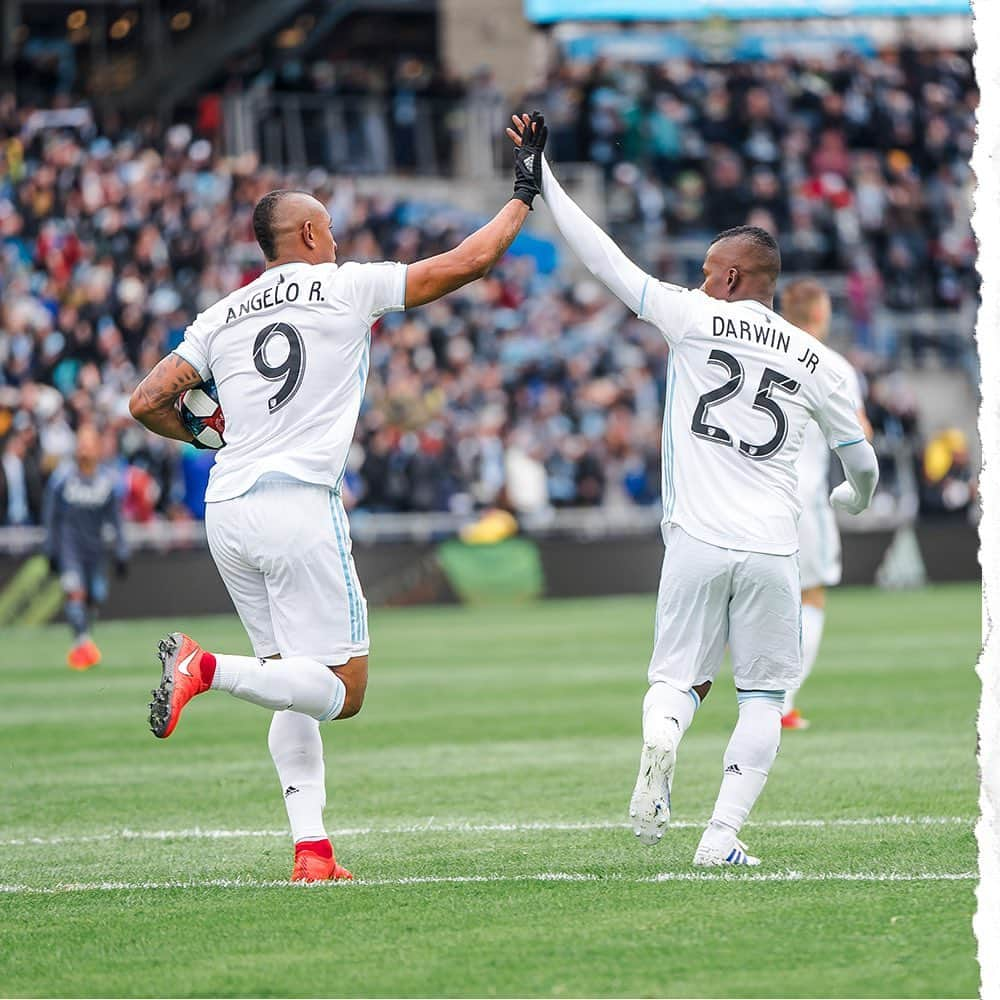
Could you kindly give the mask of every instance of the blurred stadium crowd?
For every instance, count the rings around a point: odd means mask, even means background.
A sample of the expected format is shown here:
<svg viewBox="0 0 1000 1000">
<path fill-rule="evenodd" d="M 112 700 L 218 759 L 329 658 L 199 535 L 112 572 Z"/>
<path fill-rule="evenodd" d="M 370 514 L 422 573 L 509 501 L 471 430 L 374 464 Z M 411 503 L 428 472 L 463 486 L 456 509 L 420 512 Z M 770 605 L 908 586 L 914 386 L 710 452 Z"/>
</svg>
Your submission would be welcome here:
<svg viewBox="0 0 1000 1000">
<path fill-rule="evenodd" d="M 706 238 L 719 229 L 751 220 L 780 233 L 788 270 L 844 271 L 855 346 L 851 359 L 867 374 L 868 408 L 884 460 L 883 491 L 889 499 L 901 480 L 898 456 L 912 453 L 926 511 L 965 509 L 975 496 L 966 443 L 955 437 L 931 441 L 933 460 L 924 461 L 916 401 L 896 374 L 898 345 L 875 336 L 875 310 L 958 309 L 976 298 L 975 245 L 969 225 L 976 91 L 969 59 L 954 53 L 885 52 L 870 61 L 843 53 L 827 66 L 789 61 L 710 68 L 682 60 L 651 68 L 604 61 L 561 65 L 525 101 L 548 111 L 554 161 L 595 161 L 607 170 L 610 217 L 628 242 L 668 248 L 647 263 L 665 277 L 698 283 L 669 251 L 671 237 Z M 108 458 L 121 466 L 125 515 L 132 521 L 197 518 L 210 455 L 148 435 L 128 417 L 127 398 L 137 380 L 178 341 L 195 312 L 256 275 L 262 263 L 249 226 L 253 203 L 271 187 L 307 185 L 330 205 L 342 259 L 410 261 L 454 246 L 475 224 L 454 209 L 358 197 L 352 184 L 319 171 L 293 178 L 219 155 L 215 138 L 182 125 L 128 129 L 38 110 L 0 96 L 0 524 L 37 524 L 44 480 L 73 450 L 73 430 L 86 421 L 103 428 Z M 371 511 L 462 511 L 499 504 L 524 512 L 559 506 L 657 503 L 665 344 L 652 328 L 631 318 L 597 286 L 539 272 L 531 255 L 512 255 L 488 278 L 420 311 L 386 317 L 375 332 L 368 394 L 347 481 L 353 503 Z M 968 339 L 958 336 L 911 347 L 938 349 L 946 363 L 959 361 Z M 452 98 L 466 91 L 452 80 Z"/>
</svg>

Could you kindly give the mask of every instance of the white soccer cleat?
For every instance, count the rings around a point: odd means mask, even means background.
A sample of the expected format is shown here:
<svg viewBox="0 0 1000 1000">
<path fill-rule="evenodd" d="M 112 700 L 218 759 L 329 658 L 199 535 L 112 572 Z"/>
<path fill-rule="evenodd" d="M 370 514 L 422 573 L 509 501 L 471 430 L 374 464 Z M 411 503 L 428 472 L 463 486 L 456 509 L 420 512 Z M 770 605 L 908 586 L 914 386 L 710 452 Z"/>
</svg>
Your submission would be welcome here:
<svg viewBox="0 0 1000 1000">
<path fill-rule="evenodd" d="M 641 843 L 648 846 L 655 844 L 661 839 L 670 819 L 670 788 L 676 757 L 676 750 L 674 742 L 666 738 L 661 744 L 644 743 L 636 785 L 631 799 L 629 812 L 634 833 Z"/>
<path fill-rule="evenodd" d="M 701 867 L 738 866 L 758 866 L 761 862 L 759 858 L 749 855 L 745 844 L 736 838 L 731 849 L 727 853 L 699 845 L 693 860 L 693 865 Z"/>
</svg>

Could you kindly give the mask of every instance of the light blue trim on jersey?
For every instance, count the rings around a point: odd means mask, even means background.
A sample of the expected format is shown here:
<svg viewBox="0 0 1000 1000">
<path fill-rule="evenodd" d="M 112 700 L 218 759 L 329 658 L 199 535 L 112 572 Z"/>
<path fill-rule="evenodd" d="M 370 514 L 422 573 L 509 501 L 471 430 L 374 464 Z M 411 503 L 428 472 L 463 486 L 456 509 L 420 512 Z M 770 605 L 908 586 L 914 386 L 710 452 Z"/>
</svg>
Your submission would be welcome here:
<svg viewBox="0 0 1000 1000">
<path fill-rule="evenodd" d="M 367 620 L 365 612 L 365 606 L 360 583 L 352 559 L 348 558 L 348 573 L 349 580 L 348 585 L 356 608 L 358 641 L 367 641 L 368 637 Z M 339 513 L 344 537 L 349 543 L 350 535 L 350 529 L 348 516 L 341 500 L 338 501 L 336 509 Z M 349 544 L 344 546 L 349 549 Z"/>
<path fill-rule="evenodd" d="M 338 496 L 331 492 L 330 501 L 331 515 L 346 586 L 349 611 L 350 631 L 350 638 L 352 642 L 360 642 L 359 634 L 358 609 L 350 567 L 348 551 L 338 511 L 340 507 L 340 501 Z"/>
<path fill-rule="evenodd" d="M 665 395 L 666 399 L 662 440 L 663 455 L 662 460 L 663 464 L 662 481 L 664 520 L 669 522 L 675 506 L 676 494 L 674 475 L 674 452 L 672 411 L 676 378 L 676 373 L 673 362 L 673 351 L 668 356 L 668 363 Z"/>
<path fill-rule="evenodd" d="M 644 305 L 648 284 L 650 280 L 650 276 L 647 275 L 642 288 L 639 309 L 636 315 L 640 318 L 642 318 L 644 314 Z"/>
<path fill-rule="evenodd" d="M 845 447 L 860 443 L 866 440 L 864 437 L 858 439 L 850 441 L 838 443 L 833 447 L 838 448 Z"/>
<path fill-rule="evenodd" d="M 357 641 L 363 641 L 367 639 L 367 629 L 363 599 L 361 594 L 360 583 L 357 578 L 352 558 L 348 558 L 348 566 L 347 571 L 349 592 L 353 600 L 356 612 L 357 628 Z M 350 530 L 348 518 L 342 501 L 338 501 L 337 507 L 340 517 L 344 538 L 348 541 L 344 548 L 349 548 Z"/>
<path fill-rule="evenodd" d="M 370 365 L 371 332 L 369 328 L 366 338 L 358 368 L 359 390 L 359 415 L 364 398 Z M 340 496 L 343 482 L 346 473 L 346 468 L 350 454 L 350 444 L 333 492 Z"/>
<path fill-rule="evenodd" d="M 687 693 L 691 696 L 694 702 L 696 711 L 700 707 L 701 699 L 697 692 L 693 688 L 689 689 Z"/>
</svg>

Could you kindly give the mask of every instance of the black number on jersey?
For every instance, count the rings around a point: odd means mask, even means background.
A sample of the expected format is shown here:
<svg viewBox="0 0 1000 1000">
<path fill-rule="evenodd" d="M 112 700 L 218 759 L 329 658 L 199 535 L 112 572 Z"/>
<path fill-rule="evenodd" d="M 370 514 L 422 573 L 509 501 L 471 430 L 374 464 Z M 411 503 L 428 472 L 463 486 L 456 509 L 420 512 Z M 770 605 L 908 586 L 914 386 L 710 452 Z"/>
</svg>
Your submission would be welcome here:
<svg viewBox="0 0 1000 1000">
<path fill-rule="evenodd" d="M 708 424 L 705 418 L 710 407 L 717 405 L 737 394 L 741 389 L 744 378 L 743 368 L 733 356 L 721 350 L 713 350 L 709 355 L 708 364 L 720 366 L 729 371 L 729 379 L 721 386 L 702 395 L 693 415 L 691 427 L 694 434 L 701 438 L 728 446 L 733 444 L 732 438 L 728 432 L 720 427 Z"/>
<path fill-rule="evenodd" d="M 283 381 L 276 394 L 268 400 L 268 412 L 274 413 L 290 401 L 301 386 L 305 364 L 305 355 L 303 339 L 295 327 L 283 322 L 275 322 L 263 328 L 257 336 L 253 348 L 253 362 L 256 369 L 268 381 Z M 279 365 L 270 365 L 265 357 L 268 346 L 275 337 L 283 338 L 287 342 L 288 354 Z"/>
<path fill-rule="evenodd" d="M 792 395 L 799 391 L 800 384 L 788 376 L 771 368 L 765 368 L 755 396 L 753 408 L 767 413 L 775 423 L 775 432 L 769 440 L 762 444 L 757 445 L 741 440 L 738 446 L 740 453 L 755 460 L 766 460 L 778 452 L 787 439 L 788 421 L 786 414 L 772 396 L 773 391 L 778 389 Z M 745 374 L 741 363 L 729 353 L 721 350 L 714 350 L 709 354 L 708 363 L 722 367 L 729 373 L 729 378 L 724 384 L 702 395 L 699 400 L 692 419 L 691 430 L 697 437 L 729 446 L 733 445 L 732 436 L 723 428 L 707 423 L 705 419 L 709 408 L 735 396 L 741 389 Z"/>
</svg>

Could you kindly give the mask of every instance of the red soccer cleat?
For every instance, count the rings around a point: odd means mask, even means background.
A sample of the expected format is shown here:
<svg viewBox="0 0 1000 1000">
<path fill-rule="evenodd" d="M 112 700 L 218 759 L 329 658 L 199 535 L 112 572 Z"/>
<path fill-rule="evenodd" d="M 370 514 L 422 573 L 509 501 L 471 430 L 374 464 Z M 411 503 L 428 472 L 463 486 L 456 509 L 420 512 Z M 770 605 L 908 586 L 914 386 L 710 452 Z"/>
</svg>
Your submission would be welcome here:
<svg viewBox="0 0 1000 1000">
<path fill-rule="evenodd" d="M 67 656 L 67 664 L 72 670 L 84 671 L 100 663 L 101 659 L 101 654 L 95 643 L 90 638 L 84 638 L 73 646 Z"/>
<path fill-rule="evenodd" d="M 180 632 L 172 633 L 159 644 L 159 655 L 162 665 L 162 675 L 159 687 L 153 690 L 149 719 L 151 732 L 159 738 L 168 738 L 175 729 L 182 711 L 191 698 L 209 689 L 215 668 L 214 656 L 203 652 L 200 646 L 188 636 Z"/>
<path fill-rule="evenodd" d="M 301 841 L 295 845 L 295 859 L 291 880 L 309 882 L 332 880 L 349 880 L 353 878 L 352 873 L 338 864 L 330 840 Z"/>
<path fill-rule="evenodd" d="M 797 708 L 793 708 L 790 712 L 784 715 L 781 720 L 782 729 L 803 730 L 809 728 L 810 722 L 802 716 Z"/>
</svg>

